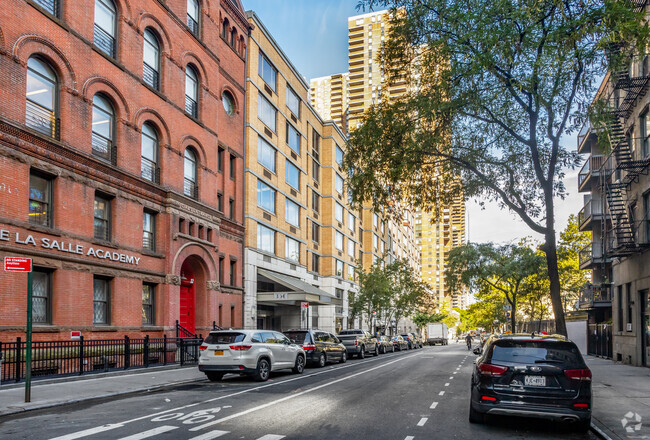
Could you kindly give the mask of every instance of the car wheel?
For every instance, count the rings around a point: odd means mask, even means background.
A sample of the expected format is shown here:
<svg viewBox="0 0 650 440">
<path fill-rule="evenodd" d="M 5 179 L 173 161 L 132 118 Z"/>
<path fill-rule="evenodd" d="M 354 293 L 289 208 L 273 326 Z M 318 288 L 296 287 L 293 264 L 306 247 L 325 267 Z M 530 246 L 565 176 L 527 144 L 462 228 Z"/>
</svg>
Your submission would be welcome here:
<svg viewBox="0 0 650 440">
<path fill-rule="evenodd" d="M 475 424 L 481 424 L 485 422 L 485 415 L 481 413 L 478 412 L 472 408 L 470 403 L 469 416 L 469 422 Z"/>
<path fill-rule="evenodd" d="M 379 349 L 377 345 L 376 344 L 375 349 L 373 353 L 373 356 L 378 356 L 379 354 Z"/>
<path fill-rule="evenodd" d="M 326 357 L 324 353 L 321 353 L 319 356 L 317 363 L 317 366 L 321 368 L 325 366 L 326 364 Z"/>
<path fill-rule="evenodd" d="M 590 418 L 586 420 L 582 420 L 576 423 L 575 422 L 574 429 L 575 431 L 580 433 L 584 433 L 588 432 L 591 426 L 591 420 Z"/>
<path fill-rule="evenodd" d="M 292 372 L 296 374 L 302 374 L 304 370 L 305 366 L 305 360 L 303 356 L 302 355 L 298 355 L 296 359 L 295 365 L 292 369 Z"/>
<path fill-rule="evenodd" d="M 339 362 L 341 363 L 345 363 L 347 360 L 347 353 L 344 351 L 341 356 L 341 358 Z"/>
<path fill-rule="evenodd" d="M 386 352 L 386 348 L 382 345 L 380 348 L 380 354 L 385 354 Z"/>
<path fill-rule="evenodd" d="M 214 382 L 216 382 L 221 381 L 224 375 L 224 373 L 216 372 L 206 372 L 206 375 L 209 381 Z"/>
<path fill-rule="evenodd" d="M 270 375 L 270 371 L 271 367 L 269 361 L 265 359 L 259 359 L 254 375 L 255 380 L 258 381 L 263 382 L 268 380 Z"/>
<path fill-rule="evenodd" d="M 363 346 L 361 346 L 360 351 L 358 354 L 358 358 L 360 359 L 364 359 L 365 357 L 365 347 Z"/>
</svg>

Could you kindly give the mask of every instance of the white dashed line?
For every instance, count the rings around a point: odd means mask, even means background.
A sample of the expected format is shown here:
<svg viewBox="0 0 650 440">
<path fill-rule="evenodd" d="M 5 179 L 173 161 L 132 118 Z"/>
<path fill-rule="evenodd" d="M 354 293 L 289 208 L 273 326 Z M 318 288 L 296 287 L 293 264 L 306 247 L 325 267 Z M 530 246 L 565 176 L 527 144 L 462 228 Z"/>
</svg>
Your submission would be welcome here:
<svg viewBox="0 0 650 440">
<path fill-rule="evenodd" d="M 229 434 L 229 431 L 223 431 L 215 430 L 209 432 L 190 439 L 188 440 L 212 440 L 216 438 L 220 437 L 224 435 Z"/>
<path fill-rule="evenodd" d="M 445 391 L 441 391 L 439 394 L 439 396 L 443 396 L 445 393 Z"/>
<path fill-rule="evenodd" d="M 267 434 L 262 437 L 256 440 L 280 440 L 286 436 L 280 435 Z"/>
<path fill-rule="evenodd" d="M 450 376 L 449 378 L 451 381 L 454 377 L 455 376 Z"/>
<path fill-rule="evenodd" d="M 179 429 L 175 426 L 161 426 L 156 428 L 146 431 L 128 436 L 129 437 L 124 437 L 120 440 L 140 440 L 155 436 L 172 430 Z"/>
<path fill-rule="evenodd" d="M 417 426 L 425 426 L 423 425 L 427 422 L 428 418 L 424 417 L 422 418 L 421 418 L 419 422 L 418 421 Z"/>
<path fill-rule="evenodd" d="M 430 409 L 435 409 L 437 407 L 438 403 L 439 402 L 433 402 L 430 407 Z"/>
<path fill-rule="evenodd" d="M 408 436 L 403 440 L 414 440 L 414 436 Z"/>
<path fill-rule="evenodd" d="M 445 385 L 443 386 L 447 387 L 451 384 L 449 383 L 445 383 Z"/>
</svg>

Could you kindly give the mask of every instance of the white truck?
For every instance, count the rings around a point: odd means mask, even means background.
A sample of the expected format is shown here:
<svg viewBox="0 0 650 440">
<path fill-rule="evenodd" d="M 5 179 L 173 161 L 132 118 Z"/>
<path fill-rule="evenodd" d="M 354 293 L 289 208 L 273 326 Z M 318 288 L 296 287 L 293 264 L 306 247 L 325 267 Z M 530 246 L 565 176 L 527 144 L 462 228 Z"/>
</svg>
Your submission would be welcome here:
<svg viewBox="0 0 650 440">
<path fill-rule="evenodd" d="M 431 323 L 427 324 L 427 341 L 429 345 L 433 345 L 437 344 L 446 345 L 448 344 L 448 329 L 446 324 L 441 322 L 436 323 Z"/>
</svg>

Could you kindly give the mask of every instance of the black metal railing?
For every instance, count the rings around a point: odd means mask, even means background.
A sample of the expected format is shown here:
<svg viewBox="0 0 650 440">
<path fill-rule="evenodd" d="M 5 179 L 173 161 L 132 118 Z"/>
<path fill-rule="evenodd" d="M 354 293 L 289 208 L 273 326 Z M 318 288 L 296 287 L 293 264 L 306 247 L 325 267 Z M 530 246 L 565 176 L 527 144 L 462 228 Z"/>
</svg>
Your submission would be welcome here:
<svg viewBox="0 0 650 440">
<path fill-rule="evenodd" d="M 94 42 L 95 46 L 108 55 L 113 58 L 115 58 L 115 38 L 96 24 L 95 23 L 94 30 Z"/>
<path fill-rule="evenodd" d="M 116 163 L 116 148 L 112 141 L 108 139 L 97 133 L 93 132 L 92 135 L 92 153 L 93 155 L 110 162 L 114 164 Z"/>
<path fill-rule="evenodd" d="M 143 62 L 143 79 L 145 83 L 156 90 L 159 90 L 159 72 L 147 64 Z"/>
<path fill-rule="evenodd" d="M 194 333 L 183 326 L 182 326 L 178 320 L 176 320 L 176 338 L 199 338 L 199 336 Z"/>
<path fill-rule="evenodd" d="M 58 17 L 59 5 L 59 1 L 57 0 L 33 0 L 36 4 L 40 6 L 49 13 L 57 17 Z"/>
<path fill-rule="evenodd" d="M 199 37 L 199 25 L 197 21 L 189 15 L 187 15 L 187 20 L 186 22 L 188 27 L 192 33 L 193 34 L 197 37 Z"/>
<path fill-rule="evenodd" d="M 32 378 L 80 375 L 133 368 L 146 368 L 152 366 L 172 364 L 188 365 L 198 363 L 199 347 L 203 341 L 200 337 L 188 338 L 169 338 L 165 335 L 160 338 L 151 338 L 147 335 L 143 338 L 130 338 L 126 336 L 122 339 L 100 340 L 84 340 L 83 336 L 79 340 L 69 341 L 42 341 L 32 342 Z M 0 342 L 0 357 L 1 361 L 0 384 L 11 382 L 19 382 L 24 379 L 26 368 L 26 342 L 19 337 L 13 342 Z"/>
<path fill-rule="evenodd" d="M 142 156 L 141 165 L 141 176 L 145 179 L 155 183 L 159 183 L 159 169 L 156 165 L 156 163 L 147 159 Z"/>
<path fill-rule="evenodd" d="M 186 95 L 185 98 L 185 109 L 186 113 L 187 113 L 193 117 L 196 118 L 198 117 L 198 105 L 196 101 L 192 98 Z"/>
<path fill-rule="evenodd" d="M 45 108 L 27 99 L 26 104 L 26 125 L 31 128 L 43 134 L 53 138 L 58 139 L 59 135 L 59 128 L 58 119 L 56 116 L 55 112 Z"/>
<path fill-rule="evenodd" d="M 589 355 L 598 356 L 612 359 L 612 324 L 589 324 L 588 328 L 587 351 Z"/>
<path fill-rule="evenodd" d="M 195 183 L 189 180 L 185 179 L 184 182 L 184 195 L 196 199 L 198 199 L 198 185 Z"/>
</svg>

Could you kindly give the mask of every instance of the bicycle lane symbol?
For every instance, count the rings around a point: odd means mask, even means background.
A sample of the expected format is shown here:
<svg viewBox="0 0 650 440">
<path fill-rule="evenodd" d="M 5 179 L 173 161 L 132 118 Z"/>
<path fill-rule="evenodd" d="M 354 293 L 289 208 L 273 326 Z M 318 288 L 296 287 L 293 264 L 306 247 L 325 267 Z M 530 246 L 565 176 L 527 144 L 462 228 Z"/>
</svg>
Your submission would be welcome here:
<svg viewBox="0 0 650 440">
<path fill-rule="evenodd" d="M 175 420 L 180 421 L 184 424 L 188 425 L 207 422 L 215 418 L 217 413 L 218 413 L 223 409 L 231 408 L 231 406 L 224 406 L 222 407 L 218 407 L 202 410 L 194 411 L 186 414 L 181 412 L 164 414 L 151 419 L 152 422 L 166 422 Z"/>
</svg>

